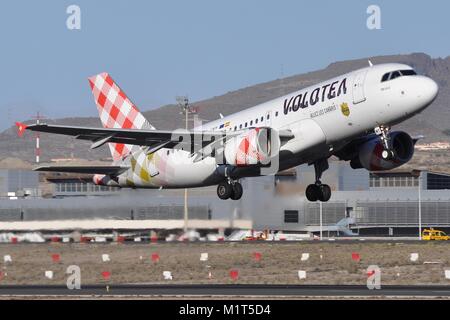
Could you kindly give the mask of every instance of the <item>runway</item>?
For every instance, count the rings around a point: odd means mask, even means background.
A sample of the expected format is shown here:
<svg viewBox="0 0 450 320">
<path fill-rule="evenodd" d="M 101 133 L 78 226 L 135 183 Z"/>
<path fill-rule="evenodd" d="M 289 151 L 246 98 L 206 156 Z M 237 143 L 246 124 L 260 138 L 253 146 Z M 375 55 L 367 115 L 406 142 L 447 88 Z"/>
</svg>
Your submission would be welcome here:
<svg viewBox="0 0 450 320">
<path fill-rule="evenodd" d="M 173 245 L 179 243 L 190 245 L 202 245 L 206 244 L 211 245 L 229 245 L 230 243 L 242 245 L 268 244 L 273 245 L 305 244 L 317 244 L 317 245 L 326 243 L 335 244 L 347 244 L 352 245 L 356 243 L 373 244 L 381 244 L 385 243 L 392 244 L 412 244 L 425 245 L 430 244 L 430 241 L 416 240 L 418 239 L 412 237 L 408 238 L 368 238 L 355 237 L 351 238 L 325 238 L 322 240 L 314 239 L 273 241 L 265 240 L 246 240 L 232 241 L 228 240 L 224 241 L 201 241 L 197 240 L 191 241 L 166 241 L 162 240 L 154 241 L 147 239 L 137 242 L 131 239 L 126 239 L 119 244 L 126 245 L 146 245 L 150 244 L 167 245 Z M 48 243 L 64 245 L 69 245 L 77 242 L 70 242 L 66 243 L 62 242 L 58 242 L 52 243 L 51 239 L 47 239 L 47 242 L 40 243 L 24 242 L 16 243 L 15 245 L 45 244 Z M 109 240 L 100 242 L 91 241 L 82 243 L 86 245 L 92 244 L 99 245 L 109 245 L 113 243 L 120 243 Z M 431 243 L 438 245 L 447 245 L 448 241 L 434 241 Z M 4 246 L 8 246 L 12 244 L 11 242 L 0 242 L 0 247 Z"/>
<path fill-rule="evenodd" d="M 321 285 L 110 285 L 107 290 L 107 284 L 83 286 L 80 290 L 69 290 L 66 286 L 49 285 L 0 286 L 0 298 L 23 296 L 59 297 L 82 296 L 98 296 L 146 297 L 209 297 L 213 296 L 234 298 L 239 297 L 275 297 L 279 296 L 304 297 L 369 297 L 450 297 L 450 286 L 384 286 L 378 290 L 369 290 L 366 286 L 354 285 L 341 285 L 337 286 Z"/>
</svg>

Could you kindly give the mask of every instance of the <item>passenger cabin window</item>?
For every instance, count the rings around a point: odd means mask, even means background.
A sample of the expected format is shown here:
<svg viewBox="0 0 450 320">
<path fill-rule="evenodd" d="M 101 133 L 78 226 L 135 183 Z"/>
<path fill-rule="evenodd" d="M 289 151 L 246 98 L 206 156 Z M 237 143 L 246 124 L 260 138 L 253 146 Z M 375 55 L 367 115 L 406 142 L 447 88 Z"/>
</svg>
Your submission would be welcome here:
<svg viewBox="0 0 450 320">
<path fill-rule="evenodd" d="M 247 127 L 247 121 L 245 124 L 245 127 Z"/>
<path fill-rule="evenodd" d="M 235 126 L 234 129 L 235 132 L 237 130 L 237 126 Z"/>
<path fill-rule="evenodd" d="M 253 120 L 250 121 L 250 126 L 254 125 L 253 124 Z"/>
<path fill-rule="evenodd" d="M 239 128 L 242 129 L 242 124 L 240 124 Z"/>
<path fill-rule="evenodd" d="M 261 120 L 262 123 L 264 119 L 264 118 L 262 115 Z"/>
<path fill-rule="evenodd" d="M 256 119 L 255 121 L 256 125 L 258 123 L 258 119 Z"/>
<path fill-rule="evenodd" d="M 275 116 L 278 117 L 278 111 L 276 111 Z"/>
<path fill-rule="evenodd" d="M 381 80 L 381 82 L 386 82 L 384 81 L 392 80 L 399 77 L 406 76 L 413 76 L 418 74 L 414 71 L 415 70 L 409 69 L 407 70 L 399 70 L 391 72 L 384 74 Z"/>
</svg>

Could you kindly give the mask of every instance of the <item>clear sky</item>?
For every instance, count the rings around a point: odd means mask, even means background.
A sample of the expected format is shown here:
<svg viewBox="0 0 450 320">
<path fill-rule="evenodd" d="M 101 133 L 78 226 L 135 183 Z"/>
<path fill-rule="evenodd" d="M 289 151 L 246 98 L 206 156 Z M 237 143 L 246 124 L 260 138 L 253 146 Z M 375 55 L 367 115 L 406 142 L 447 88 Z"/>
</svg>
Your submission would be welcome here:
<svg viewBox="0 0 450 320">
<path fill-rule="evenodd" d="M 425 52 L 434 57 L 450 56 L 450 2 L 437 0 L 419 1 L 368 1 L 364 0 L 328 1 L 201 0 L 151 0 L 145 1 L 79 0 L 65 1 L 57 0 L 35 1 L 8 0 L 2 2 L 0 8 L 0 107 L 3 113 L 0 119 L 0 129 L 4 129 L 17 120 L 27 119 L 38 110 L 51 118 L 70 116 L 92 116 L 97 114 L 86 77 L 107 70 L 129 96 L 141 109 L 146 110 L 173 102 L 176 95 L 188 94 L 193 102 L 247 86 L 286 76 L 320 69 L 335 61 L 378 55 L 419 52 Z M 372 3 L 381 7 L 381 30 L 369 30 L 366 26 L 367 8 Z M 67 6 L 77 4 L 81 10 L 81 30 L 68 30 L 66 26 Z"/>
</svg>

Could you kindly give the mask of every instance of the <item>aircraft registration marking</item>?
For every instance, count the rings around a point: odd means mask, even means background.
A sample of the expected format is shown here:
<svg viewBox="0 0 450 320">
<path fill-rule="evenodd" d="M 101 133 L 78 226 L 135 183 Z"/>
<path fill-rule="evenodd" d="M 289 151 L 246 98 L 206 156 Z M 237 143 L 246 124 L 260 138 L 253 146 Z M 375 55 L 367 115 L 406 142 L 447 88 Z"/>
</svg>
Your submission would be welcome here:
<svg viewBox="0 0 450 320">
<path fill-rule="evenodd" d="M 310 116 L 312 118 L 316 117 L 321 116 L 328 113 L 336 110 L 336 105 L 333 104 L 333 105 L 326 108 L 321 109 L 311 113 Z"/>
</svg>

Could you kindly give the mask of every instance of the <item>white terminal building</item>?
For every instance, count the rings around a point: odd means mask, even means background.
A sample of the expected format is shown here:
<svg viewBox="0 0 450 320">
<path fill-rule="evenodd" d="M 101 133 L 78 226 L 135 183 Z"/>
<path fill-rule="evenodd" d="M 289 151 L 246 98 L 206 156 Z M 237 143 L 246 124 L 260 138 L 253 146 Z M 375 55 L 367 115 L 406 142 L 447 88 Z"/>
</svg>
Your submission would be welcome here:
<svg viewBox="0 0 450 320">
<path fill-rule="evenodd" d="M 257 230 L 282 230 L 288 232 L 305 232 L 318 233 L 320 229 L 320 210 L 322 206 L 322 229 L 326 235 L 406 235 L 417 236 L 419 220 L 419 194 L 422 227 L 435 227 L 450 231 L 450 175 L 419 170 L 407 171 L 369 172 L 363 169 L 353 170 L 347 164 L 331 162 L 330 169 L 323 174 L 322 181 L 330 185 L 333 191 L 330 201 L 322 204 L 308 202 L 304 196 L 304 188 L 314 180 L 314 167 L 301 166 L 274 176 L 243 179 L 244 195 L 241 200 L 235 201 L 218 199 L 215 186 L 189 190 L 189 219 L 205 222 L 208 228 L 214 228 L 215 222 L 223 228 L 223 220 L 229 221 L 228 228 L 243 226 Z M 184 194 L 182 190 L 147 190 L 117 189 L 93 185 L 87 177 L 54 176 L 48 179 L 51 184 L 53 197 L 44 199 L 39 197 L 40 193 L 39 175 L 35 172 L 11 170 L 0 170 L 0 221 L 88 220 L 101 219 L 146 221 L 146 226 L 151 226 L 151 221 L 183 221 L 184 203 Z M 233 224 L 233 220 L 247 223 Z M 14 192 L 18 197 L 9 197 Z"/>
</svg>

